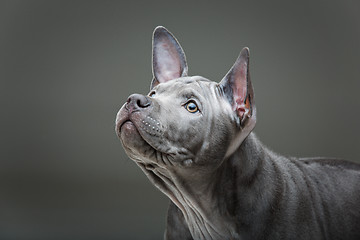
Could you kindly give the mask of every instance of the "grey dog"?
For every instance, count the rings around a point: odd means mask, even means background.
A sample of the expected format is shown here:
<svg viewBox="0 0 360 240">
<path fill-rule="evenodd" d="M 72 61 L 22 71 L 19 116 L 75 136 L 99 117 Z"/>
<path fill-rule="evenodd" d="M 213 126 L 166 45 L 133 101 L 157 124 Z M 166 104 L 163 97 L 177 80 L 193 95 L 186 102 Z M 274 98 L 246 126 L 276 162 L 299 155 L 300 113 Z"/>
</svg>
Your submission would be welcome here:
<svg viewBox="0 0 360 240">
<path fill-rule="evenodd" d="M 249 49 L 244 47 L 235 63 L 219 84 L 199 76 L 187 76 L 187 65 L 184 53 L 180 45 L 173 35 L 163 27 L 156 27 L 153 37 L 153 78 L 150 92 L 147 96 L 136 94 L 130 96 L 117 114 L 116 123 L 116 131 L 128 156 L 138 165 L 154 185 L 170 198 L 165 239 L 171 240 L 200 239 L 212 240 L 239 239 L 360 239 L 360 165 L 346 161 L 323 158 L 302 159 L 281 156 L 267 149 L 252 132 L 256 122 L 256 111 L 252 86 L 249 71 Z"/>
</svg>

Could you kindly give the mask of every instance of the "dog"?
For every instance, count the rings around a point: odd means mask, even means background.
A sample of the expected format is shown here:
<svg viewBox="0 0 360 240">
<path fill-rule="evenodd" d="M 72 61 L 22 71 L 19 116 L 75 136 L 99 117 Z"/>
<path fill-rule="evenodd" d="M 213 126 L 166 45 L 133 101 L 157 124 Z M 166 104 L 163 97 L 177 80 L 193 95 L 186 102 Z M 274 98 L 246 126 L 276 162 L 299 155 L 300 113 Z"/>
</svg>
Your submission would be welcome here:
<svg viewBox="0 0 360 240">
<path fill-rule="evenodd" d="M 360 239 L 360 165 L 348 161 L 323 158 L 302 159 L 282 156 L 273 152 L 261 143 L 252 131 L 256 122 L 256 111 L 253 88 L 250 80 L 249 65 L 249 48 L 244 48 L 232 67 L 222 80 L 218 83 L 199 76 L 187 76 L 188 69 L 184 52 L 177 40 L 166 28 L 160 26 L 154 29 L 152 62 L 153 68 L 153 77 L 149 95 L 131 94 L 116 116 L 116 132 L 126 153 L 141 169 L 153 184 L 171 200 L 168 212 L 165 239 L 172 240 L 199 239 L 203 240 L 250 239 Z"/>
</svg>

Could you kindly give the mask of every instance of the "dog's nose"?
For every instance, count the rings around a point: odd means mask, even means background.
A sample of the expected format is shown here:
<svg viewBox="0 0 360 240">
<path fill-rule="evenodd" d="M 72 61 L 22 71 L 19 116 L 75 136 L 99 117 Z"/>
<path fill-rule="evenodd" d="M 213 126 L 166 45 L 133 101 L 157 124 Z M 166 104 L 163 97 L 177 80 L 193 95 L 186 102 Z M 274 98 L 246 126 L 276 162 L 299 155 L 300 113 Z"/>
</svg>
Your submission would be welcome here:
<svg viewBox="0 0 360 240">
<path fill-rule="evenodd" d="M 149 99 L 145 96 L 140 94 L 131 94 L 127 100 L 127 109 L 131 112 L 135 110 L 139 110 L 143 108 L 147 108 L 151 103 Z"/>
</svg>

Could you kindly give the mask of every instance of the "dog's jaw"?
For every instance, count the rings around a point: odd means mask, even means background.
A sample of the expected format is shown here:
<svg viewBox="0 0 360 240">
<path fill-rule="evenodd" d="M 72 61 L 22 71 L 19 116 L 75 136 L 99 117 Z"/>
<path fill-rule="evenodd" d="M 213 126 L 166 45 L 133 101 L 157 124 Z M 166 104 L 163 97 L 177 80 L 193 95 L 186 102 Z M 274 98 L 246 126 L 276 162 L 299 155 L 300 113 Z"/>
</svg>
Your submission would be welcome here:
<svg viewBox="0 0 360 240">
<path fill-rule="evenodd" d="M 163 127 L 160 121 L 150 115 L 151 111 L 129 111 L 126 105 L 126 103 L 120 110 L 117 115 L 115 123 L 115 130 L 128 156 L 136 162 L 141 163 L 145 166 L 145 169 L 159 166 L 163 168 L 168 165 L 171 166 L 174 154 L 168 149 L 163 146 L 165 140 L 162 138 L 163 132 Z"/>
</svg>

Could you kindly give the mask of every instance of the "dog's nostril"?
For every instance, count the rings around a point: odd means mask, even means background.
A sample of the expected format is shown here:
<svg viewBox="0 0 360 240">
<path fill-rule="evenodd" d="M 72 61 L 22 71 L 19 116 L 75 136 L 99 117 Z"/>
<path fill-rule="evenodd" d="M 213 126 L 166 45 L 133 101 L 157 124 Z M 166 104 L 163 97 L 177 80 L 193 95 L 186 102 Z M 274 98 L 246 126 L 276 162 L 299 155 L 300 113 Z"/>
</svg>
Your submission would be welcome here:
<svg viewBox="0 0 360 240">
<path fill-rule="evenodd" d="M 140 99 L 138 99 L 137 102 L 136 102 L 139 107 L 143 107 L 142 106 Z"/>
<path fill-rule="evenodd" d="M 135 109 L 141 108 L 145 108 L 151 105 L 151 102 L 148 97 L 145 96 L 140 94 L 132 94 L 127 100 L 127 104 L 129 107 L 133 107 Z"/>
<path fill-rule="evenodd" d="M 136 101 L 138 102 L 136 102 L 139 107 L 144 108 L 148 107 L 150 104 L 149 100 L 144 96 L 143 96 Z"/>
</svg>

